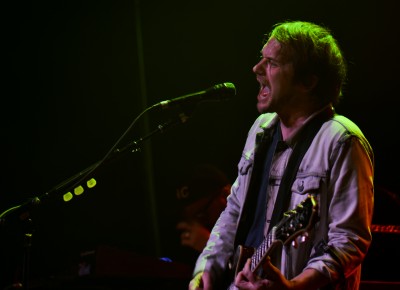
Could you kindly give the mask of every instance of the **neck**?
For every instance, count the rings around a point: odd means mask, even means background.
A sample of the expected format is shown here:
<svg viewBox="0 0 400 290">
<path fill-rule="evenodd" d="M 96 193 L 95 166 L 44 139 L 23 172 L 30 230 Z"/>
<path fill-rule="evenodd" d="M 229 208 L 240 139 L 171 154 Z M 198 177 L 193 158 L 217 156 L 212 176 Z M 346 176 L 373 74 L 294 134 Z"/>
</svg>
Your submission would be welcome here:
<svg viewBox="0 0 400 290">
<path fill-rule="evenodd" d="M 300 128 L 301 128 L 307 118 L 305 117 L 303 118 L 298 118 L 290 122 L 285 121 L 281 119 L 280 125 L 281 127 L 282 137 L 285 142 L 288 138 L 289 138 Z"/>
<path fill-rule="evenodd" d="M 278 114 L 281 122 L 280 123 L 282 135 L 282 137 L 284 141 L 291 137 L 292 136 L 301 128 L 311 115 L 323 109 L 323 108 L 320 107 L 316 108 L 312 107 L 314 108 L 309 108 L 309 110 L 298 110 L 294 112 L 288 112 L 284 114 Z"/>
</svg>

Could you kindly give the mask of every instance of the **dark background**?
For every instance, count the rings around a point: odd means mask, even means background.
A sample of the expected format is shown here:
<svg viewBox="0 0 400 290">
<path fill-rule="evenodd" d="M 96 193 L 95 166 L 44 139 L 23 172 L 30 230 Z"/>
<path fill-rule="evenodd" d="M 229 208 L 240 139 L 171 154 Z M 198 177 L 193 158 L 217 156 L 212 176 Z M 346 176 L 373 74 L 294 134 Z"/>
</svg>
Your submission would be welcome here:
<svg viewBox="0 0 400 290">
<path fill-rule="evenodd" d="M 8 1 L 2 4 L 2 63 L 3 71 L 1 128 L 2 160 L 0 199 L 0 212 L 48 192 L 52 193 L 31 211 L 34 233 L 32 240 L 30 271 L 32 277 L 46 277 L 65 270 L 68 265 L 76 263 L 80 252 L 107 245 L 152 257 L 176 257 L 177 253 L 177 234 L 174 229 L 177 207 L 175 188 L 182 175 L 198 163 L 213 163 L 227 173 L 233 183 L 236 176 L 236 167 L 249 127 L 257 116 L 256 99 L 258 86 L 251 69 L 258 60 L 264 36 L 275 23 L 286 20 L 301 20 L 312 21 L 328 26 L 339 41 L 349 62 L 349 80 L 343 101 L 336 109 L 359 125 L 374 148 L 376 165 L 376 208 L 375 222 L 383 224 L 399 224 L 398 204 L 399 192 L 397 135 L 399 60 L 397 53 L 399 39 L 396 4 L 395 0 L 343 1 L 227 1 L 164 1 L 160 0 L 134 1 L 39 1 Z M 102 159 L 133 121 L 149 106 L 158 102 L 205 89 L 222 82 L 231 82 L 236 85 L 237 96 L 226 102 L 210 102 L 198 104 L 191 112 L 189 121 L 156 134 L 140 144 L 140 153 L 127 151 L 96 171 L 97 186 L 66 203 L 62 201 L 63 190 L 52 190 L 69 178 Z M 22 239 L 26 224 L 13 219 L 17 214 L 9 214 L 1 231 L 3 271 L 0 286 L 8 283 L 16 274 L 19 278 L 23 251 Z M 181 112 L 176 108 L 171 110 L 149 111 L 142 116 L 121 142 L 119 148 L 138 140 Z M 366 270 L 365 279 L 392 279 L 371 270 Z M 383 252 L 373 258 L 385 261 L 387 253 Z"/>
</svg>

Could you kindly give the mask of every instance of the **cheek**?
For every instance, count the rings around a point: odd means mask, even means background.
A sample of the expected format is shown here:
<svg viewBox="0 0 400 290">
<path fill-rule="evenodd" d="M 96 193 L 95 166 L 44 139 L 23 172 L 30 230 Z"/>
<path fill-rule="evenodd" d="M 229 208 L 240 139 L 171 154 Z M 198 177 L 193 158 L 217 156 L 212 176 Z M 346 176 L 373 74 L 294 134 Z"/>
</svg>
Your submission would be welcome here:
<svg viewBox="0 0 400 290">
<path fill-rule="evenodd" d="M 277 68 L 269 67 L 268 67 L 266 71 L 268 78 L 269 81 L 271 82 L 275 82 L 281 78 L 280 73 L 280 72 Z"/>
<path fill-rule="evenodd" d="M 266 77 L 269 82 L 273 79 L 273 73 L 270 67 L 265 67 L 265 73 Z"/>
</svg>

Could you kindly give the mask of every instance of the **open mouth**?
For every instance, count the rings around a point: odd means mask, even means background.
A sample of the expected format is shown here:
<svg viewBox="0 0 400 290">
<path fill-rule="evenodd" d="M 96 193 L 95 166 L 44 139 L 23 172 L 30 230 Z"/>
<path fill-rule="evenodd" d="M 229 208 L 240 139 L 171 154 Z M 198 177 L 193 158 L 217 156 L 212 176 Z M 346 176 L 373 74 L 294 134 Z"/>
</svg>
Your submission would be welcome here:
<svg viewBox="0 0 400 290">
<path fill-rule="evenodd" d="M 270 92 L 270 88 L 268 86 L 262 85 L 261 85 L 259 93 L 259 97 L 261 98 L 265 98 L 269 96 Z"/>
</svg>

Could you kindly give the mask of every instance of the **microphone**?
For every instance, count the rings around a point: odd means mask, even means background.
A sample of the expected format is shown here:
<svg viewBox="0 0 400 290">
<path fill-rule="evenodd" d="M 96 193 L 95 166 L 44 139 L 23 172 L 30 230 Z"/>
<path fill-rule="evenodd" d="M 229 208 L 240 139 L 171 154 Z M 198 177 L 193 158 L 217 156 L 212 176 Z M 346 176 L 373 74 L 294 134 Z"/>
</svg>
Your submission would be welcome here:
<svg viewBox="0 0 400 290">
<path fill-rule="evenodd" d="M 236 95 L 236 89 L 234 83 L 225 82 L 227 83 L 218 84 L 212 87 L 205 90 L 194 93 L 189 94 L 169 100 L 162 101 L 154 105 L 154 107 L 161 107 L 161 109 L 166 109 L 172 106 L 183 104 L 189 104 L 193 103 L 196 104 L 205 101 L 217 101 L 226 100 L 231 98 Z"/>
</svg>

